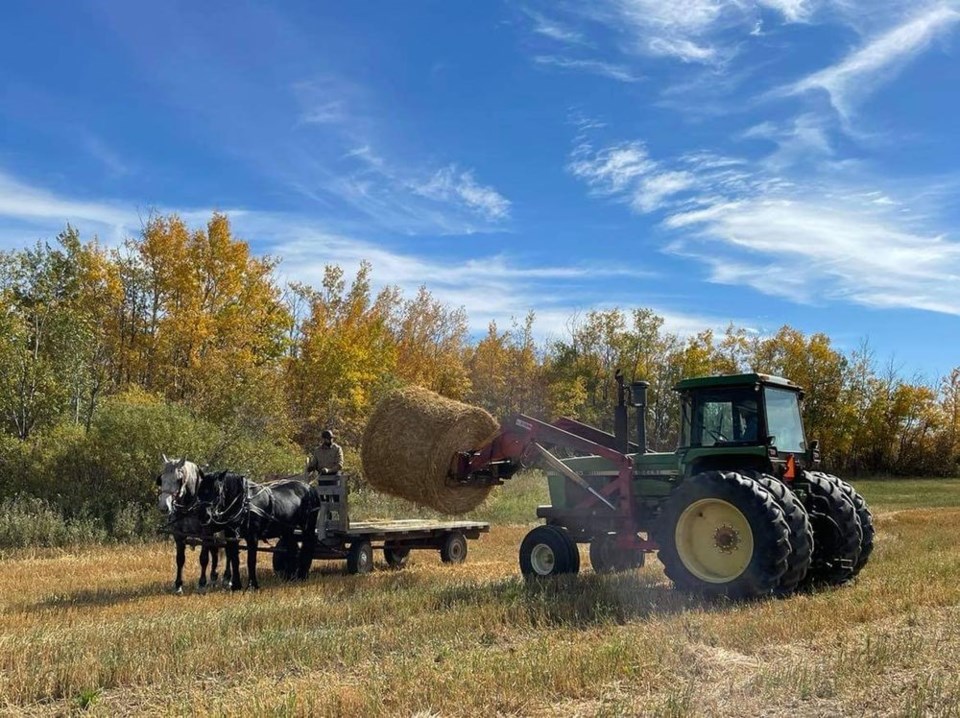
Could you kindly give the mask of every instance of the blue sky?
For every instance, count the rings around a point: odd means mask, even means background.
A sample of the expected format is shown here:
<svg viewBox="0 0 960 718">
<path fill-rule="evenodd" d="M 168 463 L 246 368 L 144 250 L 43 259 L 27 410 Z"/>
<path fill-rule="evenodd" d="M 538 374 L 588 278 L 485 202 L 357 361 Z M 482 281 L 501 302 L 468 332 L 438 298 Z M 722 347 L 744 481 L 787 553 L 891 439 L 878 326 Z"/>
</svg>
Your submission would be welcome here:
<svg viewBox="0 0 960 718">
<path fill-rule="evenodd" d="M 326 263 L 373 262 L 375 282 L 413 290 L 423 282 L 442 300 L 466 307 L 475 332 L 536 310 L 541 336 L 562 336 L 568 316 L 595 307 L 653 307 L 681 334 L 733 322 L 765 334 L 787 323 L 808 332 L 825 331 L 846 351 L 867 337 L 880 359 L 932 378 L 960 364 L 960 138 L 955 128 L 960 102 L 960 0 L 648 0 L 433 2 L 77 2 L 5 2 L 0 25 L 0 248 L 21 247 L 56 234 L 67 221 L 113 245 L 136 230 L 149 211 L 176 211 L 196 223 L 216 208 L 230 212 L 238 233 L 258 252 L 282 256 L 285 277 L 317 282 Z"/>
</svg>

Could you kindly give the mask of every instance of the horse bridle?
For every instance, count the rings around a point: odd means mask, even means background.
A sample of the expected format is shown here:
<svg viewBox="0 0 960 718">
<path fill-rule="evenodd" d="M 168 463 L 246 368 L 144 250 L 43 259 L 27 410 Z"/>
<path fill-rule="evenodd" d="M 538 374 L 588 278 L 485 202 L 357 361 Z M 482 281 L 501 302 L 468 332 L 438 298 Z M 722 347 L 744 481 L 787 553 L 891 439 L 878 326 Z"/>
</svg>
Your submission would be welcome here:
<svg viewBox="0 0 960 718">
<path fill-rule="evenodd" d="M 236 522 L 240 522 L 244 515 L 255 514 L 270 521 L 275 520 L 273 516 L 259 508 L 252 503 L 256 498 L 265 493 L 272 495 L 272 488 L 268 485 L 258 485 L 259 489 L 255 495 L 251 495 L 251 483 L 247 477 L 243 477 L 243 490 L 231 500 L 227 506 L 223 507 L 223 492 L 221 488 L 217 502 L 212 502 L 213 507 L 209 513 L 209 519 L 207 523 L 215 523 L 221 525 L 225 525 Z"/>
<path fill-rule="evenodd" d="M 216 500 L 211 503 L 212 509 L 208 512 L 209 516 L 207 523 L 215 523 L 221 525 L 227 525 L 238 521 L 248 509 L 250 499 L 249 492 L 249 482 L 247 478 L 243 477 L 242 491 L 237 494 L 227 506 L 223 507 L 223 487 L 221 486 Z"/>
<path fill-rule="evenodd" d="M 176 493 L 172 494 L 171 510 L 167 517 L 167 524 L 172 525 L 192 514 L 202 514 L 203 509 L 211 506 L 214 502 L 201 500 L 199 496 L 199 482 L 196 487 L 196 491 L 191 495 L 192 501 L 185 503 L 181 501 L 186 480 L 181 467 L 175 470 L 178 486 Z M 201 523 L 207 525 L 211 521 L 205 520 L 201 517 Z M 162 473 L 158 477 L 158 483 L 162 480 Z"/>
</svg>

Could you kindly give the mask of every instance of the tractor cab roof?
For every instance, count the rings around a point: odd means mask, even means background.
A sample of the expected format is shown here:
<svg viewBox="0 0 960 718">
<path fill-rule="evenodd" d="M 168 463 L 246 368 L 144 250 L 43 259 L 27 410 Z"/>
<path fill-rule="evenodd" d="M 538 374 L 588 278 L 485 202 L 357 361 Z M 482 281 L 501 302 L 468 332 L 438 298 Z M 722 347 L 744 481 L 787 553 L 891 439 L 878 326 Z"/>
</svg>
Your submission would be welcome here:
<svg viewBox="0 0 960 718">
<path fill-rule="evenodd" d="M 767 385 L 801 391 L 801 387 L 787 379 L 773 375 L 756 373 L 708 376 L 683 379 L 674 386 L 674 390 L 681 392 L 699 389 L 744 386 L 752 387 L 758 385 Z"/>
</svg>

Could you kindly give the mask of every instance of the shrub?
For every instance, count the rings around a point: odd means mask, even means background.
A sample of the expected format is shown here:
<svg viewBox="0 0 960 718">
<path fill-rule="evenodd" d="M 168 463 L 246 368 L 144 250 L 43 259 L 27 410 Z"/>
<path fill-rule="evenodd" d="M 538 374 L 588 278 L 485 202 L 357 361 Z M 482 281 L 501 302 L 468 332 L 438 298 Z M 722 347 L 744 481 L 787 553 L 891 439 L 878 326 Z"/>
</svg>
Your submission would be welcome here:
<svg viewBox="0 0 960 718">
<path fill-rule="evenodd" d="M 13 500 L 11 515 L 6 517 L 4 546 L 63 545 L 76 535 L 78 543 L 109 538 L 126 541 L 153 535 L 159 522 L 155 507 L 155 478 L 161 467 L 161 455 L 185 457 L 201 465 L 230 468 L 256 478 L 274 475 L 285 475 L 302 472 L 305 456 L 295 445 L 225 430 L 194 415 L 189 409 L 137 389 L 112 397 L 103 403 L 88 431 L 73 422 L 63 422 L 23 442 L 0 435 L 0 500 Z"/>
<path fill-rule="evenodd" d="M 68 520 L 47 502 L 40 498 L 25 496 L 17 496 L 0 501 L 0 548 L 51 547 L 103 543 L 108 537 L 100 521 L 90 516 L 79 516 Z"/>
</svg>

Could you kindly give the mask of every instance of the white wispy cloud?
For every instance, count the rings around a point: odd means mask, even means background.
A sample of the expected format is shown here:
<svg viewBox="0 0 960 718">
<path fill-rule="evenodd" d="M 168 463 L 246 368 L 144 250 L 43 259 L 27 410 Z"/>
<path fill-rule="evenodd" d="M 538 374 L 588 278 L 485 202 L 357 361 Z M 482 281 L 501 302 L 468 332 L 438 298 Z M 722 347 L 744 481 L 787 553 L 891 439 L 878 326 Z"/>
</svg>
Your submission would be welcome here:
<svg viewBox="0 0 960 718">
<path fill-rule="evenodd" d="M 438 300 L 466 309 L 472 332 L 482 333 L 491 320 L 506 328 L 513 319 L 522 319 L 530 309 L 536 313 L 535 331 L 541 338 L 565 335 L 570 318 L 587 310 L 617 307 L 629 310 L 643 301 L 636 292 L 636 281 L 627 283 L 621 295 L 613 288 L 617 279 L 650 280 L 656 274 L 615 262 L 574 261 L 569 264 L 549 264 L 518 255 L 496 253 L 476 255 L 467 261 L 451 256 L 418 254 L 413 248 L 392 247 L 326 231 L 306 219 L 286 215 L 249 212 L 235 222 L 236 231 L 246 237 L 258 237 L 257 248 L 283 258 L 280 270 L 282 277 L 315 285 L 322 277 L 326 264 L 340 265 L 350 276 L 364 260 L 372 264 L 372 282 L 375 289 L 390 285 L 398 287 L 409 296 L 424 284 Z M 646 304 L 665 319 L 665 328 L 684 336 L 708 329 L 721 329 L 737 317 L 719 316 L 701 312 L 687 312 L 655 303 Z"/>
<path fill-rule="evenodd" d="M 37 239 L 52 239 L 69 224 L 79 229 L 84 237 L 89 238 L 96 234 L 101 243 L 107 246 L 118 246 L 126 238 L 139 232 L 147 220 L 154 214 L 177 214 L 189 224 L 205 224 L 215 211 L 224 211 L 233 219 L 243 218 L 249 212 L 239 208 L 209 207 L 172 207 L 146 200 L 139 202 L 116 199 L 79 199 L 20 180 L 0 169 L 0 250 L 21 247 Z"/>
<path fill-rule="evenodd" d="M 128 164 L 119 154 L 106 144 L 102 139 L 91 133 L 86 132 L 82 134 L 82 144 L 87 153 L 93 157 L 107 169 L 109 173 L 115 176 L 127 175 L 130 171 Z"/>
<path fill-rule="evenodd" d="M 834 148 L 830 138 L 830 128 L 822 116 L 811 113 L 805 113 L 784 122 L 765 121 L 749 128 L 740 135 L 741 139 L 762 139 L 774 143 L 777 147 L 776 151 L 766 157 L 764 162 L 773 167 L 782 167 L 807 162 L 817 162 L 834 155 Z"/>
<path fill-rule="evenodd" d="M 583 34 L 567 25 L 534 10 L 527 8 L 523 11 L 533 22 L 532 28 L 535 33 L 559 42 L 577 44 L 581 44 L 585 42 L 585 38 Z"/>
<path fill-rule="evenodd" d="M 638 179 L 643 177 L 652 171 L 657 165 L 649 157 L 645 146 L 640 140 L 613 145 L 596 151 L 587 143 L 582 144 L 575 149 L 568 167 L 569 171 L 575 176 L 586 181 L 594 191 L 604 194 L 615 194 L 623 191 Z"/>
<path fill-rule="evenodd" d="M 813 91 L 826 92 L 837 113 L 848 119 L 860 103 L 876 90 L 878 86 L 891 79 L 914 57 L 929 46 L 936 37 L 950 29 L 960 20 L 960 12 L 954 3 L 941 3 L 928 8 L 920 14 L 900 23 L 854 50 L 838 63 L 821 70 L 777 91 L 778 94 L 795 95 Z"/>
<path fill-rule="evenodd" d="M 574 12 L 589 20 L 607 27 L 624 40 L 621 47 L 626 53 L 676 59 L 686 63 L 716 65 L 724 62 L 737 53 L 736 43 L 744 36 L 755 33 L 759 20 L 760 7 L 776 11 L 784 23 L 801 22 L 809 19 L 820 4 L 814 0 L 686 0 L 682 2 L 667 2 L 663 0 L 598 0 L 579 6 Z"/>
<path fill-rule="evenodd" d="M 290 88 L 300 108 L 296 123 L 302 125 L 352 125 L 353 121 L 364 114 L 361 109 L 367 102 L 364 91 L 358 86 L 339 77 L 328 75 L 308 80 L 304 80 L 293 83 Z"/>
<path fill-rule="evenodd" d="M 460 170 L 453 164 L 435 172 L 427 181 L 412 185 L 417 195 L 444 202 L 456 202 L 487 220 L 495 222 L 509 218 L 510 202 L 492 187 L 478 184 L 471 171 Z"/>
<path fill-rule="evenodd" d="M 304 124 L 334 124 L 344 122 L 348 117 L 344 101 L 339 100 L 324 101 L 305 109 L 299 117 L 299 121 Z"/>
<path fill-rule="evenodd" d="M 578 71 L 605 77 L 622 82 L 631 83 L 640 81 L 642 78 L 623 65 L 606 62 L 594 59 L 581 59 L 552 55 L 539 55 L 534 57 L 534 62 L 539 65 L 556 67 L 562 69 Z"/>
<path fill-rule="evenodd" d="M 49 190 L 26 183 L 0 171 L 0 217 L 8 222 L 12 220 L 26 226 L 48 228 L 58 231 L 68 222 L 78 223 L 83 222 L 92 223 L 100 231 L 106 230 L 110 233 L 121 231 L 138 220 L 136 210 L 113 201 L 97 201 L 73 199 Z"/>
<path fill-rule="evenodd" d="M 942 229 L 928 197 L 936 187 L 918 191 L 916 181 L 898 187 L 867 177 L 833 171 L 825 175 L 789 171 L 790 167 L 763 159 L 756 161 L 692 153 L 669 161 L 652 159 L 644 144 L 634 140 L 587 153 L 578 145 L 568 169 L 595 192 L 625 203 L 638 213 L 661 213 L 663 226 L 673 238 L 667 250 L 707 264 L 711 282 L 748 286 L 760 292 L 806 303 L 839 300 L 875 307 L 912 308 L 960 315 L 960 242 Z M 754 129 L 756 136 L 777 135 L 769 126 Z"/>
<path fill-rule="evenodd" d="M 403 234 L 468 234 L 501 229 L 510 216 L 511 201 L 492 186 L 478 180 L 473 168 L 462 168 L 453 162 L 439 166 L 436 162 L 400 156 L 382 141 L 381 121 L 376 112 L 376 101 L 365 88 L 341 78 L 324 76 L 317 79 L 295 83 L 290 88 L 300 107 L 294 133 L 298 151 L 289 164 L 290 184 L 299 192 L 348 222 L 375 224 L 384 229 Z M 324 125 L 320 132 L 310 125 Z"/>
<path fill-rule="evenodd" d="M 642 212 L 648 213 L 656 210 L 663 206 L 668 199 L 696 185 L 696 177 L 688 171 L 676 171 L 670 170 L 643 177 L 635 189 L 631 202 L 633 206 Z"/>
<path fill-rule="evenodd" d="M 646 213 L 658 209 L 666 199 L 693 186 L 695 182 L 694 176 L 687 171 L 661 170 L 659 164 L 651 159 L 644 144 L 636 141 L 617 144 L 595 152 L 589 144 L 582 144 L 575 150 L 568 168 L 573 175 L 585 181 L 597 195 L 616 195 L 639 211 Z"/>
<path fill-rule="evenodd" d="M 701 212 L 680 213 L 665 220 L 669 227 L 696 229 L 700 239 L 720 241 L 739 251 L 734 257 L 704 254 L 712 266 L 714 281 L 750 286 L 767 294 L 780 294 L 796 301 L 813 302 L 827 298 L 848 300 L 874 307 L 906 307 L 960 315 L 960 245 L 941 234 L 933 234 L 875 206 L 853 205 L 849 199 L 842 201 L 823 195 L 804 199 L 749 198 L 740 202 L 714 206 L 709 214 Z M 687 243 L 676 248 L 682 253 L 685 247 L 698 254 L 697 246 Z"/>
<path fill-rule="evenodd" d="M 815 2 L 812 0 L 759 0 L 759 5 L 768 8 L 775 10 L 782 14 L 785 20 L 789 22 L 802 22 L 810 18 L 821 3 Z"/>
</svg>

